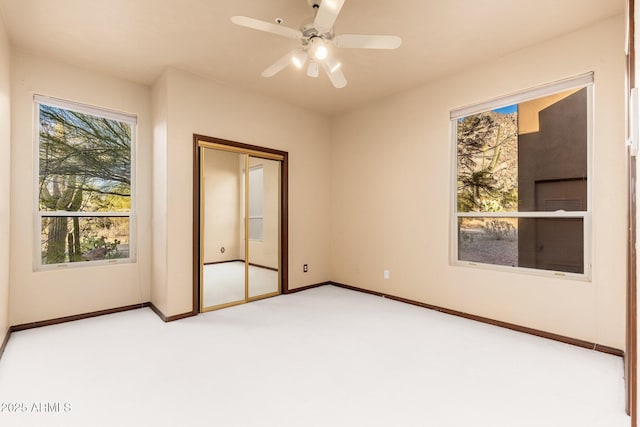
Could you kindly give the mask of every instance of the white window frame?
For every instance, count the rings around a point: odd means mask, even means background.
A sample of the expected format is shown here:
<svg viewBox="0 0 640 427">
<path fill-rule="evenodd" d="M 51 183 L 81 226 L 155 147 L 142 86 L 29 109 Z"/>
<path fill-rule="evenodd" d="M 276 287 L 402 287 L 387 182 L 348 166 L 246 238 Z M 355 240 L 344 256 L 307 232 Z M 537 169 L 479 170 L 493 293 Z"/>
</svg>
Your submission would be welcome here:
<svg viewBox="0 0 640 427">
<path fill-rule="evenodd" d="M 490 100 L 480 103 L 457 108 L 450 111 L 452 167 L 453 173 L 451 179 L 452 196 L 451 205 L 450 265 L 479 268 L 585 281 L 590 281 L 592 274 L 592 192 L 593 170 L 592 166 L 594 130 L 594 75 L 592 71 L 584 74 Z M 458 212 L 457 196 L 458 185 L 457 120 L 460 118 L 520 103 L 561 92 L 585 87 L 587 91 L 587 206 L 586 211 L 558 211 L 550 212 L 546 211 L 530 212 Z M 458 219 L 463 218 L 581 218 L 583 222 L 583 257 L 584 273 L 577 273 L 513 266 L 508 266 L 477 262 L 463 261 L 458 259 Z"/>
<path fill-rule="evenodd" d="M 52 97 L 34 94 L 34 130 L 33 134 L 34 154 L 33 186 L 34 194 L 34 238 L 33 242 L 34 252 L 34 271 L 42 271 L 73 268 L 84 268 L 94 266 L 102 266 L 112 264 L 135 263 L 137 258 L 136 219 L 135 209 L 136 203 L 136 162 L 137 116 L 135 115 Z M 46 105 L 127 123 L 131 126 L 131 199 L 129 212 L 88 212 L 66 211 L 40 211 L 39 187 L 40 171 L 40 105 Z M 104 260 L 96 260 L 80 262 L 70 262 L 54 264 L 43 264 L 41 253 L 41 224 L 43 217 L 82 217 L 86 218 L 107 217 L 124 217 L 129 218 L 129 257 Z"/>
</svg>

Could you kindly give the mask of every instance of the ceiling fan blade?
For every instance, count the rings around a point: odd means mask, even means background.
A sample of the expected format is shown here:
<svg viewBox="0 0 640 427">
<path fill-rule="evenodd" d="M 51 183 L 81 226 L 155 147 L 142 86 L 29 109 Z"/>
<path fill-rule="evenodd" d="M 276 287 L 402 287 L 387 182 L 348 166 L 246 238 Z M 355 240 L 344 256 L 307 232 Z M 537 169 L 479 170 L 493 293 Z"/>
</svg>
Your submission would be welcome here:
<svg viewBox="0 0 640 427">
<path fill-rule="evenodd" d="M 313 24 L 315 28 L 322 32 L 326 32 L 331 30 L 343 5 L 345 0 L 323 0 L 318 10 Z"/>
<path fill-rule="evenodd" d="M 288 66 L 288 65 L 292 64 L 292 57 L 297 50 L 294 50 L 289 52 L 280 58 L 270 66 L 261 73 L 263 77 L 271 77 L 278 73 Z"/>
<path fill-rule="evenodd" d="M 340 66 L 332 71 L 330 69 L 325 60 L 321 63 L 322 67 L 326 73 L 334 87 L 337 88 L 342 88 L 346 86 L 347 82 L 345 77 Z"/>
<path fill-rule="evenodd" d="M 378 49 L 396 49 L 401 45 L 402 41 L 400 37 L 393 35 L 370 35 L 348 34 L 342 34 L 334 37 L 333 41 L 335 46 L 339 48 L 355 48 Z"/>
<path fill-rule="evenodd" d="M 299 39 L 302 37 L 302 33 L 298 30 L 264 21 L 259 20 L 243 16 L 234 16 L 230 19 L 234 24 L 245 27 L 261 31 L 275 34 L 292 39 Z"/>
</svg>

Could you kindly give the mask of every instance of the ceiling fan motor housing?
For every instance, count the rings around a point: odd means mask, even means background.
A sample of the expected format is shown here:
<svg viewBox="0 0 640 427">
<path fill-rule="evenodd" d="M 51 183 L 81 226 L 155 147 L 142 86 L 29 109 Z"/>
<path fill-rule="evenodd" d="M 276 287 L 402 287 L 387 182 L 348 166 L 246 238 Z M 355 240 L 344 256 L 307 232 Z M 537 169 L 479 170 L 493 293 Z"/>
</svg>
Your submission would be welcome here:
<svg viewBox="0 0 640 427">
<path fill-rule="evenodd" d="M 304 25 L 301 29 L 303 36 L 303 44 L 307 44 L 310 40 L 316 37 L 321 38 L 325 40 L 332 40 L 333 36 L 332 30 L 324 33 L 320 33 L 315 27 L 313 23 L 309 23 Z"/>
</svg>

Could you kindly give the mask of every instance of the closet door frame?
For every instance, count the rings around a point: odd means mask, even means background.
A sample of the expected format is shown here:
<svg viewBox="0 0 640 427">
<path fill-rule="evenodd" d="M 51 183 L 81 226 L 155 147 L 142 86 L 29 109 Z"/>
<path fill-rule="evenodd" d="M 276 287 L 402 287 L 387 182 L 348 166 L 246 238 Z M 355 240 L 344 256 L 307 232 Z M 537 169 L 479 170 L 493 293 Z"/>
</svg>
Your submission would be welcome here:
<svg viewBox="0 0 640 427">
<path fill-rule="evenodd" d="M 193 139 L 194 143 L 193 186 L 193 313 L 200 313 L 200 299 L 202 272 L 202 255 L 201 238 L 202 226 L 201 205 L 202 201 L 201 186 L 201 147 L 245 154 L 249 156 L 280 161 L 281 165 L 280 178 L 280 294 L 288 293 L 288 152 L 202 135 L 194 134 Z"/>
</svg>

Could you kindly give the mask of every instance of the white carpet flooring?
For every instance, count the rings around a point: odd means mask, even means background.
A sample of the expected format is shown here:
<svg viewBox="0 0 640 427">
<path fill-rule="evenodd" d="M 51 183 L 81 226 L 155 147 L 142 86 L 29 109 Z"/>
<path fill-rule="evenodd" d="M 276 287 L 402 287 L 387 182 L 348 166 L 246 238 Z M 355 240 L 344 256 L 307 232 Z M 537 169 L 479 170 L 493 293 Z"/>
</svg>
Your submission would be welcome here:
<svg viewBox="0 0 640 427">
<path fill-rule="evenodd" d="M 148 308 L 14 333 L 0 362 L 0 426 L 25 426 L 338 426 L 527 427 L 622 427 L 631 424 L 624 412 L 623 362 L 621 358 L 499 328 L 378 297 L 328 286 L 276 297 L 164 324 Z M 10 412 L 7 404 L 26 408 L 25 412 Z M 33 409 L 50 408 L 51 412 L 38 412 Z"/>
</svg>

